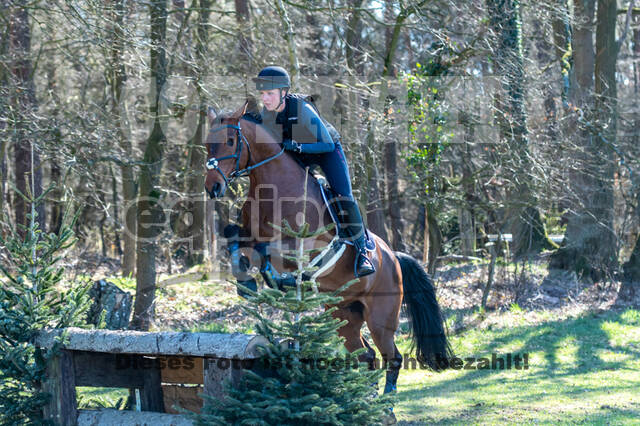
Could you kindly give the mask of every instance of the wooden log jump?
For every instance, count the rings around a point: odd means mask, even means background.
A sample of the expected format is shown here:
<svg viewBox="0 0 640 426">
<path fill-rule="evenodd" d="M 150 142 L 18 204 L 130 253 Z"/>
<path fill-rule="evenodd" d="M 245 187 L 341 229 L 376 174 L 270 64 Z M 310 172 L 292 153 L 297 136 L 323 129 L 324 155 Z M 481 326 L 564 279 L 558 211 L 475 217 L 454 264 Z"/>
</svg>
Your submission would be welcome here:
<svg viewBox="0 0 640 426">
<path fill-rule="evenodd" d="M 182 425 L 191 423 L 184 415 L 178 415 L 173 405 L 196 412 L 202 407 L 202 400 L 197 394 L 203 394 L 221 398 L 224 394 L 224 382 L 229 380 L 233 386 L 241 379 L 244 370 L 253 368 L 252 363 L 259 356 L 256 347 L 268 343 L 263 337 L 240 334 L 91 330 L 71 328 L 66 330 L 67 338 L 58 356 L 54 358 L 48 366 L 44 389 L 53 395 L 45 411 L 46 417 L 61 425 L 116 424 L 145 424 L 154 425 L 169 424 Z M 136 389 L 138 411 L 98 410 L 78 410 L 75 386 L 112 387 Z M 51 348 L 64 330 L 45 330 L 38 336 L 37 345 L 43 348 Z"/>
</svg>

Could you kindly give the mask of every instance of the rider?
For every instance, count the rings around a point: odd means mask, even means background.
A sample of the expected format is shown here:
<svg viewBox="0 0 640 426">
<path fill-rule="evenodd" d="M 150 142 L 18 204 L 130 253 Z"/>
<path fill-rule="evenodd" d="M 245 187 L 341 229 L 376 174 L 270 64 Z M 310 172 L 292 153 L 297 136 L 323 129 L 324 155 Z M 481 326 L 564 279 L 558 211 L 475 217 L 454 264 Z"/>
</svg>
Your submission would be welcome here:
<svg viewBox="0 0 640 426">
<path fill-rule="evenodd" d="M 357 252 L 354 268 L 355 277 L 360 277 L 375 273 L 375 267 L 368 257 L 365 242 L 365 229 L 359 208 L 353 197 L 349 173 L 343 150 L 337 132 L 333 132 L 333 138 L 315 108 L 301 96 L 288 93 L 291 85 L 289 74 L 284 68 L 276 66 L 270 66 L 261 70 L 257 77 L 253 79 L 261 96 L 264 106 L 261 112 L 262 123 L 277 139 L 281 138 L 284 149 L 292 153 L 305 165 L 317 164 L 322 169 L 331 187 L 339 196 L 339 203 L 344 215 L 344 226 L 339 226 L 339 236 L 353 242 Z"/>
</svg>

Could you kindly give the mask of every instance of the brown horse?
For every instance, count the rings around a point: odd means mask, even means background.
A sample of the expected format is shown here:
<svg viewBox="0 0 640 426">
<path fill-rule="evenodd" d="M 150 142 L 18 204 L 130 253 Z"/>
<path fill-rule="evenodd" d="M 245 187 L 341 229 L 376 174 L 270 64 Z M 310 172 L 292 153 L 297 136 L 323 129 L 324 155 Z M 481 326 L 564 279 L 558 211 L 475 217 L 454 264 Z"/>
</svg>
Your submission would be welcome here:
<svg viewBox="0 0 640 426">
<path fill-rule="evenodd" d="M 243 235 L 250 245 L 265 242 L 291 249 L 295 243 L 280 233 L 269 224 L 280 224 L 283 218 L 291 224 L 309 223 L 312 230 L 333 223 L 325 208 L 318 181 L 307 178 L 307 171 L 288 153 L 283 150 L 281 146 L 267 130 L 246 114 L 247 103 L 235 113 L 216 115 L 215 111 L 209 111 L 210 131 L 206 141 L 208 156 L 205 188 L 212 198 L 222 196 L 230 183 L 236 176 L 249 175 L 250 185 L 247 199 L 241 211 Z M 406 254 L 396 253 L 378 236 L 371 234 L 376 244 L 375 251 L 369 253 L 377 271 L 361 279 L 341 294 L 344 299 L 333 316 L 349 322 L 338 331 L 345 339 L 346 348 L 351 352 L 360 348 L 368 347 L 359 360 L 373 365 L 375 353 L 361 334 L 362 324 L 366 323 L 376 346 L 387 363 L 385 393 L 395 390 L 402 357 L 394 342 L 394 335 L 398 327 L 400 311 L 403 300 L 411 323 L 413 343 L 420 363 L 438 371 L 447 367 L 453 355 L 447 340 L 440 310 L 430 278 L 417 260 Z M 319 276 L 317 280 L 320 291 L 333 291 L 354 278 L 353 266 L 355 249 L 349 245 L 347 250 L 333 267 Z M 315 248 L 326 246 L 335 236 L 333 229 L 310 242 Z M 275 256 L 272 261 L 289 270 L 295 269 L 293 264 Z M 306 216 L 302 218 L 303 206 L 306 201 Z M 307 185 L 305 199 L 305 181 Z"/>
</svg>

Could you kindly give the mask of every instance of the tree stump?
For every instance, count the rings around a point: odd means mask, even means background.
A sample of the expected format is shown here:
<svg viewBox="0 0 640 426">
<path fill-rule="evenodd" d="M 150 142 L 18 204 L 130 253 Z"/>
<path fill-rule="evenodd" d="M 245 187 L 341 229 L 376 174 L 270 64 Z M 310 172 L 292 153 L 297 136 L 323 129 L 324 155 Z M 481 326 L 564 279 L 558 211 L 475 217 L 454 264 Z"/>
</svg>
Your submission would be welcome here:
<svg viewBox="0 0 640 426">
<path fill-rule="evenodd" d="M 132 296 L 129 292 L 124 291 L 112 283 L 104 280 L 100 280 L 95 282 L 89 292 L 89 295 L 94 301 L 88 313 L 88 322 L 97 326 L 99 325 L 101 316 L 104 310 L 105 316 L 106 328 L 112 330 L 123 330 L 128 328 L 132 305 Z"/>
</svg>

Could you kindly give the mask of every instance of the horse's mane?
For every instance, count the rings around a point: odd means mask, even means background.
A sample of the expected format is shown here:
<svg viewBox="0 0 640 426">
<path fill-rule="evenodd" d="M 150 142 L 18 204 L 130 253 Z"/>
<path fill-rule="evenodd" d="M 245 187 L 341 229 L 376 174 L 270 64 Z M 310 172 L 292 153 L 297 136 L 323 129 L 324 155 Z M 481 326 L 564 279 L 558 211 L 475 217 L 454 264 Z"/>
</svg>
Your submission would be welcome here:
<svg viewBox="0 0 640 426">
<path fill-rule="evenodd" d="M 260 112 L 254 111 L 247 111 L 242 117 L 242 118 L 255 124 L 262 124 L 262 118 L 259 113 Z"/>
<path fill-rule="evenodd" d="M 262 117 L 258 111 L 248 111 L 240 118 L 249 121 L 255 124 L 262 124 Z M 214 121 L 213 120 L 213 124 L 221 124 L 223 120 L 228 119 L 233 115 L 233 111 L 223 110 L 218 112 Z"/>
<path fill-rule="evenodd" d="M 262 122 L 262 118 L 259 112 L 255 110 L 251 110 L 246 112 L 241 118 L 244 119 L 256 125 L 256 127 L 262 127 L 266 133 L 272 136 L 267 129 L 263 127 Z M 304 163 L 302 163 L 300 159 L 288 153 L 291 159 L 295 161 L 303 169 L 306 167 Z M 274 140 L 275 142 L 275 137 Z"/>
</svg>

